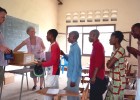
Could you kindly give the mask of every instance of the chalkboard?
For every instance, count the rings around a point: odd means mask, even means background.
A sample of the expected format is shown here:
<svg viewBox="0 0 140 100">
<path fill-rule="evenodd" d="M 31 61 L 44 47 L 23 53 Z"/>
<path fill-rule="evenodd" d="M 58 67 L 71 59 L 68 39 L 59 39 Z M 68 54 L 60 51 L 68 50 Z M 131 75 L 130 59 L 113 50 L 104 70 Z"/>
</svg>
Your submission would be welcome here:
<svg viewBox="0 0 140 100">
<path fill-rule="evenodd" d="M 5 21 L 0 27 L 0 29 L 4 35 L 6 45 L 11 49 L 12 49 L 12 50 L 24 40 L 29 37 L 27 33 L 26 32 L 27 27 L 32 26 L 35 28 L 37 34 L 39 30 L 39 25 L 38 25 L 34 23 L 29 22 L 21 19 L 10 16 L 7 16 Z M 28 49 L 25 47 L 24 47 L 20 50 L 25 51 Z"/>
</svg>

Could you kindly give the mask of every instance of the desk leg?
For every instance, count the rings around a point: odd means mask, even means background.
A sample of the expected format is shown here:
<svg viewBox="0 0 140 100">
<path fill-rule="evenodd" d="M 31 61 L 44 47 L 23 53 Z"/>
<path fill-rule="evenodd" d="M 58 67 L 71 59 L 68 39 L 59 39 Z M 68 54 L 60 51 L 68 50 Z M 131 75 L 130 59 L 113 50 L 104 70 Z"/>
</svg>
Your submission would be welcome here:
<svg viewBox="0 0 140 100">
<path fill-rule="evenodd" d="M 0 100 L 1 100 L 2 93 L 3 87 L 3 83 L 2 81 L 1 85 L 0 89 L 1 87 L 0 96 Z"/>
<path fill-rule="evenodd" d="M 26 76 L 27 86 L 27 90 L 29 90 L 28 78 L 27 73 L 26 71 Z"/>
<path fill-rule="evenodd" d="M 0 93 L 0 100 L 1 100 L 2 93 L 3 87 L 3 80 L 5 85 L 5 76 L 4 75 L 5 71 L 5 67 L 7 66 L 3 66 L 3 70 L 4 70 L 3 74 L 3 78 L 2 81 L 3 79 L 2 84 L 0 84 L 1 85 L 0 88 L 1 88 Z"/>
<path fill-rule="evenodd" d="M 29 90 L 28 78 L 27 73 L 26 71 L 26 78 L 27 86 L 27 90 Z M 23 67 L 26 68 L 26 66 Z"/>
<path fill-rule="evenodd" d="M 23 86 L 24 74 L 22 74 L 22 79 L 21 84 L 20 93 L 19 100 L 21 100 L 21 98 L 22 90 Z"/>
</svg>

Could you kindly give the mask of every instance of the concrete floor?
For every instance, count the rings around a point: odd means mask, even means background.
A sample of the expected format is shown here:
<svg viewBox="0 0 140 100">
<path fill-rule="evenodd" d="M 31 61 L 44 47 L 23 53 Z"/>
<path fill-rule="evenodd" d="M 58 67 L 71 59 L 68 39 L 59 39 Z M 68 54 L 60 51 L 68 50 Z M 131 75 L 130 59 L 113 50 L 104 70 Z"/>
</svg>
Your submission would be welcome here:
<svg viewBox="0 0 140 100">
<path fill-rule="evenodd" d="M 20 89 L 21 83 L 21 79 L 22 79 L 21 75 L 19 75 L 15 74 L 15 82 L 13 83 L 9 83 L 11 84 L 4 85 L 2 95 L 2 99 L 0 100 L 19 100 Z M 29 90 L 27 90 L 26 77 L 24 77 L 23 89 L 22 94 L 21 100 L 45 100 L 43 98 L 45 97 L 43 96 L 38 94 L 34 91 L 31 90 L 33 86 L 33 82 L 31 77 L 30 79 L 30 73 L 28 73 L 29 85 Z M 65 74 L 61 74 L 59 78 L 59 88 L 62 89 L 66 87 L 67 78 L 66 76 L 66 72 L 63 73 Z M 63 97 L 63 100 L 66 100 L 66 97 Z M 39 86 L 38 84 L 37 90 L 39 90 Z"/>
</svg>

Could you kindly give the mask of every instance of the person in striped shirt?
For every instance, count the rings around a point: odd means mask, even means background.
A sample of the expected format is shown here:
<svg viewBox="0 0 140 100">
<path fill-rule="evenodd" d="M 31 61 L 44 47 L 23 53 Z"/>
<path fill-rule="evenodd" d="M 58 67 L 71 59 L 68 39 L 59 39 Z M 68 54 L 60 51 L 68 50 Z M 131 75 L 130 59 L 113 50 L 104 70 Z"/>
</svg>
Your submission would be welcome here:
<svg viewBox="0 0 140 100">
<path fill-rule="evenodd" d="M 125 50 L 121 45 L 121 43 L 124 38 L 124 36 L 122 32 L 120 31 L 116 31 L 112 33 L 111 36 L 110 40 L 110 44 L 114 46 L 114 51 L 112 53 L 110 60 L 109 59 L 106 65 L 108 66 L 106 67 L 110 69 L 110 71 L 109 75 L 112 79 L 112 81 L 110 83 L 106 96 L 105 100 L 123 100 L 124 98 L 124 89 L 126 84 L 125 73 Z"/>
</svg>

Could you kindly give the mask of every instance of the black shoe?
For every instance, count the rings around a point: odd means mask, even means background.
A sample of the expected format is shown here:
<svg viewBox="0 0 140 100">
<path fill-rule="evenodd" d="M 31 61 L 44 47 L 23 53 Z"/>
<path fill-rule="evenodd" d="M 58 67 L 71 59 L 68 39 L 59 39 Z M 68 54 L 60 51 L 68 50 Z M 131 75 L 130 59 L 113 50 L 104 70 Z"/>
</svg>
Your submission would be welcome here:
<svg viewBox="0 0 140 100">
<path fill-rule="evenodd" d="M 33 86 L 32 90 L 36 90 L 36 87 L 38 86 Z"/>
<path fill-rule="evenodd" d="M 43 87 L 40 87 L 40 91 L 42 88 Z"/>
</svg>

